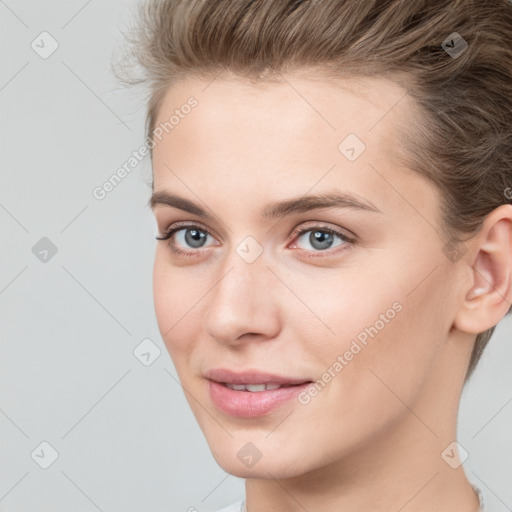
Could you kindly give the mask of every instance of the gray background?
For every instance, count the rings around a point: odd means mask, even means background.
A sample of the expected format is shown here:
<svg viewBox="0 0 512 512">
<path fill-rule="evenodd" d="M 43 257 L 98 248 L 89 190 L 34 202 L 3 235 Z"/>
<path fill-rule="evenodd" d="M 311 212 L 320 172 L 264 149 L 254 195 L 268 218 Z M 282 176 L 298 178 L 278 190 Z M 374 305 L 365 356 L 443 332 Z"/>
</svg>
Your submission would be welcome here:
<svg viewBox="0 0 512 512">
<path fill-rule="evenodd" d="M 132 1 L 0 1 L 0 105 L 1 153 L 0 220 L 3 240 L 0 258 L 1 366 L 0 424 L 1 434 L 0 511 L 185 511 L 191 506 L 202 512 L 214 509 L 243 497 L 243 480 L 225 473 L 215 462 L 187 404 L 157 327 L 152 300 L 152 270 L 156 225 L 148 207 L 151 173 L 148 156 L 101 202 L 91 195 L 144 143 L 144 97 L 119 86 L 110 71 L 111 52 L 122 43 L 121 31 L 127 28 L 136 4 Z M 460 412 L 459 442 L 470 454 L 464 465 L 470 480 L 481 487 L 491 512 L 512 510 L 512 433 L 511 320 L 507 317 L 499 326 L 469 386 L 464 391 Z M 162 352 L 148 367 L 134 356 L 133 350 L 148 337 Z M 56 51 L 44 60 L 30 45 L 45 30 L 59 43 Z M 58 249 L 42 262 L 36 253 L 49 245 L 44 236 Z M 51 462 L 51 450 L 41 442 L 48 442 L 59 456 L 46 470 L 40 466 Z"/>
</svg>

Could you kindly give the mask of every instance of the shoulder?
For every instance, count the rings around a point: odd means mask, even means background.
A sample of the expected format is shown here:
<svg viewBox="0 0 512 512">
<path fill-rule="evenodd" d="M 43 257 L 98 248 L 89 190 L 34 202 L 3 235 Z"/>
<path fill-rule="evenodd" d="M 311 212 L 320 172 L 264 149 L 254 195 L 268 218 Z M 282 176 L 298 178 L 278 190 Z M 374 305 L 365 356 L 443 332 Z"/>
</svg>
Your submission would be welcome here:
<svg viewBox="0 0 512 512">
<path fill-rule="evenodd" d="M 241 499 L 221 509 L 219 509 L 213 512 L 242 512 L 243 510 L 244 499 Z"/>
</svg>

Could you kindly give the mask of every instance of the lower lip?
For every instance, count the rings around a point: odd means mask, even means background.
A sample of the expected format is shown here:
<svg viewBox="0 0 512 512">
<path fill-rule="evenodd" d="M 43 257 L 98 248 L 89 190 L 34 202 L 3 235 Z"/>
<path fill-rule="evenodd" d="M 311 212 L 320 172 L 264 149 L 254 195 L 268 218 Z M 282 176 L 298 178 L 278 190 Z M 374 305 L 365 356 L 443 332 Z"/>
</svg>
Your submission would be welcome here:
<svg viewBox="0 0 512 512">
<path fill-rule="evenodd" d="M 255 392 L 233 390 L 217 382 L 209 380 L 209 393 L 211 398 L 214 403 L 220 410 L 229 415 L 244 418 L 255 418 L 269 413 L 283 403 L 295 397 L 312 383 L 308 383 L 270 390 Z"/>
</svg>

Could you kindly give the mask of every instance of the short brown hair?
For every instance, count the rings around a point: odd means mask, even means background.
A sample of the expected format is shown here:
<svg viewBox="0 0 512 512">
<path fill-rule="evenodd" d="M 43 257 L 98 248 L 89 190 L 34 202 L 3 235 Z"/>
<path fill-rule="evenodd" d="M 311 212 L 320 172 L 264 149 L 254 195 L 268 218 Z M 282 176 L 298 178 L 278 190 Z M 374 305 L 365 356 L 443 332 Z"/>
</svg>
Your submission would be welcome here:
<svg viewBox="0 0 512 512">
<path fill-rule="evenodd" d="M 420 114 L 402 132 L 404 163 L 436 184 L 441 194 L 442 238 L 456 246 L 476 234 L 489 212 L 512 199 L 512 143 L 512 6 L 508 0 L 150 0 L 140 4 L 136 29 L 126 34 L 129 59 L 114 65 L 114 72 L 126 84 L 150 83 L 146 122 L 147 135 L 151 138 L 162 99 L 171 85 L 183 77 L 215 78 L 221 71 L 256 80 L 272 79 L 281 73 L 302 68 L 314 69 L 315 76 L 330 78 L 355 76 L 387 78 L 406 88 Z M 468 381 L 496 326 L 477 335 L 466 376 Z M 449 52 L 456 45 L 469 46 L 458 55 Z M 143 72 L 138 77 L 130 63 Z"/>
</svg>

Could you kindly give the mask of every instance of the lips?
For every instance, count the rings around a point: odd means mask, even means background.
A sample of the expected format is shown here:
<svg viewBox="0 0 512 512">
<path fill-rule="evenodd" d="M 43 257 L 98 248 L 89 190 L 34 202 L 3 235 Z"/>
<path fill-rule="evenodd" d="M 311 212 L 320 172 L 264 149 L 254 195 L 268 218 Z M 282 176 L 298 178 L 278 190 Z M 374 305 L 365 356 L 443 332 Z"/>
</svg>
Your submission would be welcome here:
<svg viewBox="0 0 512 512">
<path fill-rule="evenodd" d="M 225 369 L 212 369 L 205 376 L 208 381 L 208 390 L 210 398 L 214 404 L 219 410 L 228 415 L 246 419 L 255 418 L 269 414 L 286 403 L 290 403 L 292 399 L 304 390 L 312 381 L 308 379 L 287 377 L 275 374 L 250 370 L 236 373 Z"/>
<path fill-rule="evenodd" d="M 280 387 L 304 384 L 305 383 L 312 382 L 312 380 L 307 378 L 299 378 L 289 377 L 271 373 L 253 370 L 249 370 L 241 372 L 236 372 L 226 369 L 212 369 L 205 374 L 205 377 L 216 382 L 224 384 L 243 385 L 254 385 L 269 384 L 276 385 Z"/>
<path fill-rule="evenodd" d="M 252 419 L 267 415 L 278 409 L 286 404 L 297 407 L 298 402 L 293 400 L 311 384 L 308 383 L 292 385 L 272 390 L 266 390 L 258 392 L 240 391 L 230 389 L 224 385 L 209 379 L 208 392 L 211 400 L 218 410 L 230 416 L 248 419 Z"/>
</svg>

